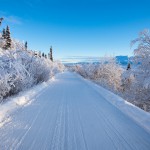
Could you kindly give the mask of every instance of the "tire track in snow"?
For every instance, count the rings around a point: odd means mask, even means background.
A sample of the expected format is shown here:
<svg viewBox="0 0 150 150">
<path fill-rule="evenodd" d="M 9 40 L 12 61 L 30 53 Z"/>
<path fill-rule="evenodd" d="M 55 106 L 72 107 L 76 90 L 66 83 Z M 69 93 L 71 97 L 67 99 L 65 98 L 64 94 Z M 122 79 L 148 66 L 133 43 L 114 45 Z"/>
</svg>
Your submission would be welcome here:
<svg viewBox="0 0 150 150">
<path fill-rule="evenodd" d="M 63 88 L 63 93 L 62 100 L 61 100 L 59 108 L 57 112 L 57 117 L 55 125 L 55 127 L 52 140 L 51 147 L 52 150 L 61 150 L 63 146 L 62 146 L 65 139 L 61 139 L 63 138 L 62 135 L 61 131 L 63 130 L 64 126 L 64 118 L 63 120 L 65 109 L 64 103 L 65 99 L 64 90 Z"/>
<path fill-rule="evenodd" d="M 77 145 L 77 138 L 75 128 L 77 128 L 76 124 L 77 120 L 76 122 L 75 117 L 76 116 L 74 112 L 75 112 L 74 110 L 74 106 L 70 101 L 71 97 L 68 97 L 68 133 L 69 131 L 68 136 L 68 145 L 67 149 L 70 150 L 78 150 Z M 70 127 L 69 125 L 70 123 Z"/>
<path fill-rule="evenodd" d="M 58 113 L 60 106 L 58 105 L 60 105 L 58 102 L 57 106 L 58 107 L 54 109 L 57 110 L 53 117 L 53 120 L 50 119 L 50 117 L 48 123 L 49 121 L 51 124 L 50 123 L 47 129 L 47 136 L 44 142 L 43 141 L 43 145 L 42 149 L 45 150 L 49 149 L 50 145 L 52 145 L 53 136 L 52 138 L 51 135 L 54 135 L 56 123 L 57 121 Z M 49 116 L 51 117 L 53 116 Z"/>
<path fill-rule="evenodd" d="M 111 142 L 112 142 L 116 150 L 120 150 L 119 146 L 118 148 L 117 145 L 122 143 L 123 144 L 125 142 L 127 145 L 124 146 L 126 147 L 128 144 L 130 148 L 130 149 L 135 150 L 131 147 L 130 143 L 129 145 L 128 143 L 123 137 L 122 135 L 121 137 L 121 133 L 120 135 L 117 131 L 111 130 L 115 128 L 114 127 L 113 124 L 111 124 L 107 116 L 104 115 L 100 109 L 98 109 L 96 108 L 98 107 L 94 106 L 96 109 L 93 109 L 93 110 L 97 115 L 99 119 L 104 121 L 104 123 L 107 128 L 108 129 L 104 128 L 103 128 Z M 112 133 L 115 134 L 115 138 L 112 137 Z M 118 142 L 116 143 L 114 143 L 114 140 Z M 125 141 L 123 142 L 122 140 L 119 139 L 123 139 Z M 125 149 L 121 147 L 122 150 Z M 95 111 L 98 110 L 99 110 L 100 111 Z"/>
<path fill-rule="evenodd" d="M 29 150 L 35 149 L 34 148 L 36 144 L 36 147 L 40 148 L 40 143 L 37 143 L 37 136 L 39 139 L 39 136 L 42 138 L 42 134 L 43 126 L 45 123 L 47 119 L 48 121 L 49 115 L 49 110 L 45 108 L 47 108 L 47 104 L 43 110 L 45 111 L 46 110 L 45 114 L 44 112 L 45 116 L 42 121 L 40 121 L 38 125 L 39 127 L 37 131 L 34 135 L 35 137 L 30 146 Z M 40 135 L 41 132 L 41 137 Z M 42 139 L 40 140 L 43 141 Z"/>
<path fill-rule="evenodd" d="M 113 135 L 108 133 L 111 133 L 109 132 L 110 130 L 112 134 L 112 132 L 115 133 L 118 138 L 118 139 L 121 143 L 123 141 L 119 140 L 120 138 L 124 139 L 125 143 L 126 141 L 126 144 L 128 144 L 126 140 L 123 138 L 123 136 L 118 133 L 113 130 L 115 128 L 113 124 L 109 121 L 109 117 L 104 114 L 106 113 L 103 113 L 101 107 L 98 106 L 101 106 L 100 103 L 96 103 L 98 102 L 94 100 L 92 101 L 87 102 L 89 101 L 85 102 L 88 103 L 89 106 L 92 105 L 90 108 L 92 110 L 88 110 L 92 113 L 92 111 L 95 112 L 99 119 L 101 123 L 102 123 L 108 128 L 104 128 L 104 130 L 109 138 L 112 142 L 116 150 L 117 149 L 118 149 L 116 144 L 114 142 L 114 138 L 110 137 Z M 94 91 L 92 91 L 96 93 L 93 95 L 95 95 L 98 93 Z M 89 88 L 89 86 L 86 87 Z M 104 122 L 104 123 L 102 122 L 103 120 Z M 130 145 L 129 146 L 131 149 Z"/>
<path fill-rule="evenodd" d="M 44 109 L 44 104 L 41 110 L 40 110 L 33 120 L 30 126 L 24 134 L 20 139 L 19 142 L 16 143 L 16 142 L 10 147 L 14 147 L 13 150 L 17 150 L 20 145 L 23 141 L 31 129 L 34 125 L 36 121 L 37 120 L 40 113 L 42 113 L 42 112 Z"/>
<path fill-rule="evenodd" d="M 125 139 L 124 137 L 125 136 L 123 135 L 127 133 L 122 134 L 119 131 L 123 130 L 121 129 L 122 127 L 121 125 L 117 124 L 117 128 L 114 126 L 113 121 L 111 115 L 114 115 L 110 113 L 106 115 L 107 114 L 104 114 L 109 112 L 105 110 L 107 109 L 102 109 L 104 108 L 99 106 L 101 106 L 100 100 L 99 102 L 96 98 L 92 103 L 92 104 L 96 109 L 92 109 L 96 112 L 97 109 L 97 114 L 99 114 L 100 117 L 99 117 L 101 120 L 101 116 L 105 122 L 109 127 L 108 129 L 111 133 L 115 133 L 117 135 L 115 136 L 119 138 L 118 139 L 121 143 L 124 142 L 120 139 L 123 139 L 126 144 L 125 146 L 124 144 L 125 148 L 128 144 L 129 148 L 128 146 L 127 149 L 131 149 L 134 150 L 139 149 L 139 147 L 135 145 L 128 143 L 130 142 L 129 139 Z M 117 111 L 121 114 L 123 114 L 120 116 L 125 117 L 124 119 L 128 118 L 128 119 L 132 121 L 132 120 L 125 115 L 121 112 L 115 107 L 112 108 Z M 111 106 L 113 105 L 111 104 L 101 96 L 103 101 L 108 104 L 107 107 L 108 105 Z M 101 95 L 92 88 L 94 91 L 96 96 L 97 93 L 98 96 Z M 132 133 L 132 130 L 129 128 L 128 127 L 128 132 L 130 129 L 130 132 L 128 133 Z M 146 143 L 144 140 L 143 143 L 144 141 L 146 145 Z M 116 144 L 119 145 L 119 144 L 120 143 Z M 140 139 L 140 136 L 139 137 Z M 113 139 L 114 141 L 114 138 Z M 142 138 L 141 139 L 142 141 Z"/>
<path fill-rule="evenodd" d="M 35 119 L 31 118 L 29 119 L 31 119 L 31 123 L 29 127 L 28 125 L 28 128 L 22 136 L 21 132 L 19 137 L 18 135 L 19 138 L 16 138 L 16 141 L 12 143 L 14 144 L 12 146 L 11 144 L 9 149 L 15 150 L 19 148 L 19 147 L 27 135 L 30 131 L 31 129 L 34 125 L 39 116 L 39 115 L 43 113 L 43 110 L 46 110 L 44 109 L 46 105 L 47 104 L 42 104 L 44 105 L 40 105 L 43 107 L 40 107 L 40 109 L 34 118 Z M 48 87 L 46 87 L 42 92 L 37 95 L 36 94 L 36 98 L 37 98 L 41 95 L 45 93 L 47 91 Z M 30 122 L 29 120 L 28 122 Z"/>
<path fill-rule="evenodd" d="M 111 116 L 106 116 L 104 112 L 99 108 L 98 109 L 99 104 L 95 105 L 97 104 L 93 104 L 96 109 L 92 109 L 96 112 L 97 112 L 97 113 L 99 117 L 99 119 L 103 118 L 103 122 L 104 120 L 106 125 L 107 123 L 108 128 L 107 128 L 108 130 L 105 130 L 108 132 L 109 130 L 110 135 L 108 136 L 114 141 L 116 137 L 118 137 L 118 140 L 116 140 L 117 143 L 115 145 L 116 148 L 121 142 L 123 144 L 125 149 L 129 149 L 134 150 L 139 149 L 139 146 L 134 145 L 130 143 L 129 144 L 130 140 L 125 138 L 127 136 L 123 137 L 125 136 L 123 135 L 127 133 L 122 134 L 118 131 L 122 131 L 121 130 L 122 127 L 119 125 L 117 125 L 117 129 L 115 125 L 114 127 L 113 121 L 111 115 L 112 114 L 108 114 Z M 132 133 L 132 131 L 129 127 L 128 129 L 129 133 Z M 111 138 L 112 134 L 112 133 L 116 135 L 114 136 L 115 138 Z M 118 110 L 117 109 L 117 108 L 114 107 L 114 109 Z M 123 149 L 123 147 L 120 148 Z"/>
<path fill-rule="evenodd" d="M 79 107 L 77 107 L 77 112 L 78 120 L 80 124 L 80 130 L 83 138 L 85 149 L 88 150 L 88 145 L 86 141 L 85 134 L 83 128 L 82 122 L 80 114 Z"/>
<path fill-rule="evenodd" d="M 2 135 L 4 137 L 4 141 L 7 142 L 8 140 L 8 144 L 6 144 L 4 149 L 8 149 L 9 150 L 13 149 L 14 150 L 14 148 L 11 148 L 15 146 L 22 137 L 23 136 L 25 135 L 23 134 L 26 134 L 26 130 L 25 133 L 20 133 L 19 133 L 15 139 L 13 140 L 13 144 L 10 144 L 9 140 L 10 141 L 12 140 L 10 136 L 9 137 L 7 132 L 3 132 L 5 133 Z M 34 95 L 36 96 L 25 105 L 29 105 L 27 104 L 32 102 L 30 101 L 34 102 L 35 100 L 36 99 L 46 91 L 48 87 L 47 87 L 43 89 L 36 95 Z M 12 114 L 11 113 L 11 118 L 15 119 L 14 118 L 17 113 L 18 113 L 22 112 L 25 107 L 23 106 L 18 109 Z M 18 124 L 16 125 L 11 123 L 13 123 L 12 121 L 14 120 L 12 120 L 10 121 L 9 122 L 4 125 L 6 126 L 10 126 L 12 128 L 11 132 L 12 130 L 12 134 L 13 132 L 13 128 L 17 128 L 15 127 L 19 125 L 20 127 L 21 125 L 22 124 Z M 27 123 L 24 128 L 25 130 L 28 126 L 28 125 Z M 34 120 L 31 118 L 30 117 L 31 121 L 28 122 L 32 122 Z M 53 85 L 53 84 L 54 83 L 50 84 Z"/>
</svg>

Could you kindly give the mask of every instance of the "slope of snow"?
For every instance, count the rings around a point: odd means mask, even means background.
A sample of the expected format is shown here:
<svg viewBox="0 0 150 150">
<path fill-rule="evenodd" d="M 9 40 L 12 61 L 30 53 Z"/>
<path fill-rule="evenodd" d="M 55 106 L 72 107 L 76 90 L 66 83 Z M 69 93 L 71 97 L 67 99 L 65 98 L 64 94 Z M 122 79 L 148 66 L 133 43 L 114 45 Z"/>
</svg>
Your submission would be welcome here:
<svg viewBox="0 0 150 150">
<path fill-rule="evenodd" d="M 3 125 L 11 120 L 11 112 L 12 114 L 14 110 L 15 111 L 21 107 L 31 104 L 31 102 L 33 102 L 38 95 L 38 93 L 42 94 L 41 93 L 50 83 L 51 85 L 51 82 L 55 80 L 54 77 L 53 78 L 48 81 L 49 82 L 44 82 L 33 87 L 23 92 L 21 92 L 15 96 L 8 98 L 5 100 L 6 102 L 0 104 L 0 127 L 4 126 Z"/>
<path fill-rule="evenodd" d="M 132 119 L 128 116 L 122 112 L 105 98 L 104 99 L 104 94 L 109 95 L 108 99 L 113 97 L 109 92 L 103 91 L 100 93 L 94 88 L 92 83 L 84 80 L 76 74 L 67 72 L 61 74 L 57 75 L 53 84 L 49 84 L 45 90 L 34 97 L 35 101 L 26 107 L 22 107 L 22 109 L 18 109 L 18 111 L 14 111 L 11 115 L 11 120 L 4 125 L 0 129 L 0 138 L 2 142 L 0 142 L 0 149 L 31 150 L 100 150 L 100 149 L 105 150 L 149 150 L 150 146 L 150 134 L 143 128 Z"/>
</svg>

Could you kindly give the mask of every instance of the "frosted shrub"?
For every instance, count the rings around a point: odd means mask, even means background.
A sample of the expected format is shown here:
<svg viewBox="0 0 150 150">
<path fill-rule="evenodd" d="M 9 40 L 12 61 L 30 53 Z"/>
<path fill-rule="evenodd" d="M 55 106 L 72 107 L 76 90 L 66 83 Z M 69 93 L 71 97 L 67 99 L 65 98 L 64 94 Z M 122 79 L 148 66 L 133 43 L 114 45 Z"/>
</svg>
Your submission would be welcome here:
<svg viewBox="0 0 150 150">
<path fill-rule="evenodd" d="M 138 38 L 137 38 L 131 42 L 131 46 L 135 46 L 134 51 L 134 55 L 133 62 L 134 68 L 133 68 L 130 70 L 125 71 L 122 77 L 122 88 L 123 86 L 122 96 L 126 99 L 135 104 L 141 108 L 148 111 L 149 109 L 150 111 L 150 35 L 148 30 L 144 30 L 144 31 L 140 33 Z"/>
<path fill-rule="evenodd" d="M 139 34 L 139 37 L 134 40 L 133 40 L 131 44 L 133 45 L 137 44 L 137 46 L 134 50 L 134 61 L 136 65 L 137 63 L 137 68 L 134 72 L 136 81 L 135 86 L 136 93 L 135 95 L 135 99 L 140 99 L 146 101 L 150 101 L 150 35 L 148 30 L 145 30 Z"/>
<path fill-rule="evenodd" d="M 0 52 L 2 50 L 2 46 L 3 48 L 5 44 L 5 40 L 2 38 L 2 34 L 0 32 L 0 50 L 1 48 Z"/>
<path fill-rule="evenodd" d="M 123 71 L 122 67 L 118 64 L 116 62 L 115 58 L 111 57 L 109 57 L 104 60 L 106 61 L 100 62 L 102 63 L 98 66 L 100 67 L 97 67 L 97 71 L 96 72 L 97 74 L 95 79 L 101 84 L 107 87 L 109 87 L 115 90 L 120 90 L 121 86 L 121 76 Z"/>
<path fill-rule="evenodd" d="M 123 71 L 122 67 L 118 64 L 117 64 L 115 59 L 111 57 L 107 58 L 105 58 L 105 60 L 98 65 L 96 64 L 91 64 L 77 65 L 75 69 L 74 70 L 83 76 L 83 77 L 91 79 L 96 81 L 100 84 L 108 88 L 110 88 L 116 90 L 120 90 L 121 86 L 121 76 Z"/>
<path fill-rule="evenodd" d="M 53 62 L 51 74 L 52 76 L 57 73 L 59 72 L 63 72 L 65 70 L 65 66 L 59 61 L 54 61 L 56 62 Z"/>
<path fill-rule="evenodd" d="M 20 42 L 15 40 L 12 40 L 12 49 L 8 50 L 4 50 L 0 47 L 0 100 L 1 100 L 6 97 L 19 92 L 20 91 L 30 87 L 38 83 L 49 80 L 52 76 L 61 71 L 65 68 L 64 67 L 60 62 L 53 62 L 50 60 L 43 57 L 36 56 L 35 57 L 34 52 L 25 50 L 23 45 L 24 44 Z"/>
</svg>

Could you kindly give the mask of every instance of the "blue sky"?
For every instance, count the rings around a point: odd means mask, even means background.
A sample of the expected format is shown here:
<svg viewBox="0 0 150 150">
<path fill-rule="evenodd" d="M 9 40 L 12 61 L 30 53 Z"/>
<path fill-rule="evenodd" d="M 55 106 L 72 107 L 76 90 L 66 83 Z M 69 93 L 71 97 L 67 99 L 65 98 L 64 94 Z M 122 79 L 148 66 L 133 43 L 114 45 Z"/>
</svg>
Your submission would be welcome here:
<svg viewBox="0 0 150 150">
<path fill-rule="evenodd" d="M 0 8 L 0 16 L 4 16 L 5 20 L 2 26 L 3 28 L 8 24 L 11 30 L 12 36 L 18 39 L 28 41 L 29 48 L 35 50 L 39 50 L 48 53 L 51 45 L 53 46 L 54 56 L 56 58 L 66 57 L 71 56 L 94 56 L 113 55 L 132 55 L 132 49 L 130 49 L 130 41 L 138 36 L 138 33 L 144 29 L 150 28 L 150 10 L 149 8 L 150 4 L 150 0 L 119 0 L 78 0 L 74 1 L 68 0 L 6 0 L 0 0 L 1 7 Z"/>
</svg>

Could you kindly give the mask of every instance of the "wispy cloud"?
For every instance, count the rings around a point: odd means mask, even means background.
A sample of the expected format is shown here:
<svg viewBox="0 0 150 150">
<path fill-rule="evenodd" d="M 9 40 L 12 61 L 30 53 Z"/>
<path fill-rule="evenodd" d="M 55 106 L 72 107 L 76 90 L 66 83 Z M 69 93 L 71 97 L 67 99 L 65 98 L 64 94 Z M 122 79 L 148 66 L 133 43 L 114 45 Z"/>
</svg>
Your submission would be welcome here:
<svg viewBox="0 0 150 150">
<path fill-rule="evenodd" d="M 8 15 L 8 13 L 6 12 L 0 11 L 0 17 L 3 17 L 5 22 L 14 24 L 18 24 L 18 25 L 22 24 L 22 20 L 21 22 L 22 19 L 20 17 L 13 15 Z"/>
</svg>

